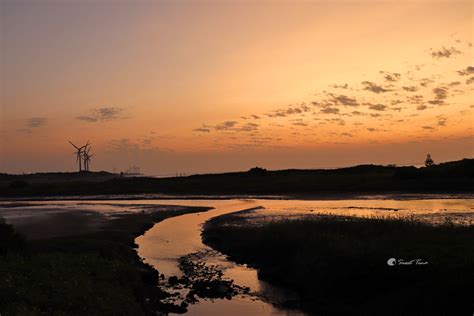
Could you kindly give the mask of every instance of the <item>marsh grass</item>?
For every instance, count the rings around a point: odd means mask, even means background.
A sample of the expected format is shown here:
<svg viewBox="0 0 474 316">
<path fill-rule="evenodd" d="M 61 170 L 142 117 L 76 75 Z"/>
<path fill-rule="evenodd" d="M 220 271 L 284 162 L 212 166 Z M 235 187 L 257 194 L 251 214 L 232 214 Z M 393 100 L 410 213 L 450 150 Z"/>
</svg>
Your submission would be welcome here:
<svg viewBox="0 0 474 316">
<path fill-rule="evenodd" d="M 471 294 L 474 284 L 474 227 L 456 225 L 449 220 L 435 226 L 418 220 L 413 217 L 399 218 L 320 215 L 276 221 L 250 221 L 241 213 L 216 217 L 205 224 L 203 235 L 204 242 L 229 256 L 236 261 L 253 265 L 258 268 L 260 278 L 296 291 L 300 295 L 302 308 L 319 315 L 332 314 L 424 315 L 455 314 L 474 311 Z M 408 260 L 419 259 L 429 263 L 425 265 L 403 265 L 389 266 L 386 261 L 390 258 Z"/>
</svg>

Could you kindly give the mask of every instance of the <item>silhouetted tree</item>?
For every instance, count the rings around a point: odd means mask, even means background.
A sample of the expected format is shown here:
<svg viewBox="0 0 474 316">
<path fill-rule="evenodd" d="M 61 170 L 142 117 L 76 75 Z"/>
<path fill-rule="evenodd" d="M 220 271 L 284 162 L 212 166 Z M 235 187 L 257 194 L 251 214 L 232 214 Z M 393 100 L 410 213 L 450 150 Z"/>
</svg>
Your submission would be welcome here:
<svg viewBox="0 0 474 316">
<path fill-rule="evenodd" d="M 259 167 L 253 167 L 255 168 L 251 168 L 248 172 L 249 174 L 254 175 L 262 176 L 266 175 L 267 171 L 266 169 Z"/>
<path fill-rule="evenodd" d="M 434 162 L 432 159 L 430 154 L 427 154 L 427 157 L 425 161 L 425 165 L 426 167 L 430 167 L 436 164 Z"/>
</svg>

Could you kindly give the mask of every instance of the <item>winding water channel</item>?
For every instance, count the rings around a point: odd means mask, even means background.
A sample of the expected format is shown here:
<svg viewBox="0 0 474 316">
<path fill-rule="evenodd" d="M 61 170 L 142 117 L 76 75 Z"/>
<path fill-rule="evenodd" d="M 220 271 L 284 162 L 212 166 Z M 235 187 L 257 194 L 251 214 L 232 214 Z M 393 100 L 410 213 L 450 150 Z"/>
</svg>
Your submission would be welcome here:
<svg viewBox="0 0 474 316">
<path fill-rule="evenodd" d="M 207 265 L 216 265 L 224 273 L 224 277 L 231 279 L 238 285 L 250 288 L 252 295 L 240 295 L 230 300 L 202 300 L 196 304 L 190 305 L 187 315 L 269 315 L 290 313 L 294 315 L 301 314 L 300 312 L 279 310 L 260 298 L 259 294 L 269 298 L 273 295 L 284 294 L 278 289 L 258 280 L 256 270 L 251 268 L 228 261 L 226 257 L 214 251 L 202 243 L 200 235 L 202 224 L 212 217 L 258 206 L 258 202 L 254 200 L 225 200 L 217 201 L 207 200 L 205 201 L 166 201 L 170 203 L 186 206 L 195 206 L 202 205 L 214 207 L 210 211 L 173 217 L 157 224 L 143 235 L 137 238 L 135 242 L 139 245 L 138 253 L 145 261 L 153 266 L 161 273 L 168 277 L 173 275 L 183 276 L 178 263 L 180 258 L 193 253 L 201 253 L 200 259 L 205 261 Z"/>
<path fill-rule="evenodd" d="M 212 207 L 209 211 L 182 215 L 161 221 L 136 239 L 138 254 L 168 279 L 171 276 L 181 277 L 184 273 L 180 267 L 180 259 L 184 257 L 218 269 L 225 279 L 234 280 L 234 284 L 250 290 L 239 294 L 231 299 L 201 299 L 195 304 L 189 305 L 187 315 L 224 315 L 228 316 L 239 315 L 253 316 L 274 315 L 303 315 L 301 311 L 279 308 L 277 303 L 292 298 L 294 294 L 259 280 L 255 269 L 234 263 L 220 253 L 211 249 L 202 243 L 201 236 L 202 225 L 208 220 L 219 215 L 250 209 L 259 208 L 246 216 L 253 216 L 257 219 L 275 220 L 306 216 L 319 213 L 362 216 L 411 216 L 434 223 L 442 222 L 448 219 L 453 222 L 468 224 L 474 224 L 474 200 L 472 196 L 453 198 L 412 196 L 408 199 L 379 196 L 362 199 L 329 200 L 238 199 L 217 200 L 213 199 L 146 199 L 122 200 L 104 196 L 102 200 L 90 198 L 68 200 L 40 201 L 16 207 L 8 207 L 8 203 L 0 203 L 3 207 L 0 215 L 10 223 L 18 225 L 25 221 L 42 224 L 41 219 L 47 213 L 85 211 L 98 212 L 112 217 L 119 212 L 143 212 L 151 205 L 155 211 L 159 211 L 162 205 Z"/>
</svg>

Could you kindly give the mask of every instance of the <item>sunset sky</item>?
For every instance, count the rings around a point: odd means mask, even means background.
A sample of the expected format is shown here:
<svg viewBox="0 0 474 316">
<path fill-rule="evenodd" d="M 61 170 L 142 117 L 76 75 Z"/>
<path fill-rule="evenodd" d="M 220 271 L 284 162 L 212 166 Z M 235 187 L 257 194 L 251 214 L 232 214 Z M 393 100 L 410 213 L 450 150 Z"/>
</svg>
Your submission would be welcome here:
<svg viewBox="0 0 474 316">
<path fill-rule="evenodd" d="M 73 171 L 77 169 L 70 140 L 76 144 L 92 143 L 92 170 L 124 170 L 136 164 L 147 174 L 162 174 L 233 171 L 244 170 L 257 165 L 271 169 L 296 168 L 326 168 L 368 163 L 385 164 L 421 164 L 429 152 L 436 162 L 472 157 L 474 153 L 474 119 L 473 6 L 471 1 L 256 1 L 118 1 L 66 0 L 44 1 L 0 0 L 0 69 L 1 91 L 0 122 L 0 172 Z"/>
</svg>

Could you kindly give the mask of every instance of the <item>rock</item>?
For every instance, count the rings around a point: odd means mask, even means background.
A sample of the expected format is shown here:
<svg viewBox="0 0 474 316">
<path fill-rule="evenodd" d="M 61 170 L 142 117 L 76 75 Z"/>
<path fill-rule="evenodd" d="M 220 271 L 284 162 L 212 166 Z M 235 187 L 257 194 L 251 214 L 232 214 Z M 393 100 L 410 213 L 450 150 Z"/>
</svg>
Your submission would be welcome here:
<svg viewBox="0 0 474 316">
<path fill-rule="evenodd" d="M 179 283 L 184 285 L 188 285 L 190 283 L 189 278 L 185 277 L 183 277 L 179 279 L 178 282 Z"/>
<path fill-rule="evenodd" d="M 190 291 L 186 296 L 186 301 L 191 304 L 196 304 L 194 303 L 198 302 L 198 300 L 195 295 L 193 291 Z"/>
<path fill-rule="evenodd" d="M 168 280 L 168 282 L 170 285 L 174 285 L 178 284 L 178 277 L 176 276 L 170 276 Z"/>
</svg>

